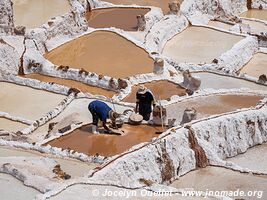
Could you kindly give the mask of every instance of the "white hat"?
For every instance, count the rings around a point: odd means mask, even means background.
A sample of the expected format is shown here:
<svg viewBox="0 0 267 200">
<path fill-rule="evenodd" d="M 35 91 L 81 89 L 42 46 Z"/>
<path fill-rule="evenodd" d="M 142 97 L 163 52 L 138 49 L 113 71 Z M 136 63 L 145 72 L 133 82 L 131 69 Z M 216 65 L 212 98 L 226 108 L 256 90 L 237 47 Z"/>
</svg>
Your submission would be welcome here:
<svg viewBox="0 0 267 200">
<path fill-rule="evenodd" d="M 147 91 L 147 87 L 146 89 L 145 85 L 141 84 L 139 87 L 138 91 L 136 91 L 140 94 L 145 94 Z"/>
</svg>

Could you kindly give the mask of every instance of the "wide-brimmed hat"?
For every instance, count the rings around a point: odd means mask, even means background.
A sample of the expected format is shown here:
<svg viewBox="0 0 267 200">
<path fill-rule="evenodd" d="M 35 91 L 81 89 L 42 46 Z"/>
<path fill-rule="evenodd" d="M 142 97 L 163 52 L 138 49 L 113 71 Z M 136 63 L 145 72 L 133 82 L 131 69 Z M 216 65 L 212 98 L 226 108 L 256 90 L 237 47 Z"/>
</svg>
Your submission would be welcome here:
<svg viewBox="0 0 267 200">
<path fill-rule="evenodd" d="M 109 118 L 112 120 L 116 120 L 116 117 L 117 119 L 120 115 L 120 114 L 112 110 L 109 112 Z"/>
<path fill-rule="evenodd" d="M 141 84 L 139 87 L 138 91 L 136 91 L 140 94 L 145 94 L 147 91 L 147 87 L 146 89 L 145 85 Z"/>
</svg>

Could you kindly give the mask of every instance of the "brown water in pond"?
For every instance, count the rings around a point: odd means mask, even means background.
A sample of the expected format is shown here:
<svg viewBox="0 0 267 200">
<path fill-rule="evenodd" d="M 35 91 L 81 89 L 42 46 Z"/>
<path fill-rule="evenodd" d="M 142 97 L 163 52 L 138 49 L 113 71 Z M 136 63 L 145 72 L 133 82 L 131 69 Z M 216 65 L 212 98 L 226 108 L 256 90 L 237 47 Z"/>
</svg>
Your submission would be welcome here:
<svg viewBox="0 0 267 200">
<path fill-rule="evenodd" d="M 186 90 L 181 87 L 180 86 L 169 81 L 154 81 L 152 82 L 143 84 L 152 91 L 156 100 L 163 99 L 167 99 L 174 95 L 182 96 L 186 95 Z M 123 99 L 123 101 L 128 102 L 135 103 L 136 101 L 136 93 L 139 87 L 139 85 L 135 86 L 133 86 L 132 89 L 131 93 L 128 96 Z"/>
<path fill-rule="evenodd" d="M 251 191 L 264 191 L 262 192 L 256 192 L 254 196 L 241 197 L 244 199 L 261 199 L 259 198 L 266 199 L 267 197 L 267 176 L 259 176 L 248 174 L 241 173 L 233 171 L 228 169 L 216 167 L 208 167 L 200 169 L 191 172 L 179 178 L 179 180 L 174 181 L 170 186 L 177 188 L 194 188 L 195 190 L 199 190 L 204 192 L 215 191 L 235 191 L 237 190 L 246 192 Z M 231 198 L 237 199 L 236 195 Z"/>
<path fill-rule="evenodd" d="M 70 5 L 68 1 L 69 0 L 16 0 L 12 0 L 13 4 L 14 12 L 14 17 L 15 25 L 22 25 L 27 27 L 28 28 L 34 28 L 40 26 L 45 23 L 50 19 L 57 16 L 62 15 L 70 11 Z"/>
<path fill-rule="evenodd" d="M 262 10 L 256 9 L 251 9 L 245 12 L 240 14 L 241 17 L 252 18 L 264 20 L 267 20 L 267 10 L 263 10 L 262 8 Z"/>
<path fill-rule="evenodd" d="M 242 108 L 247 108 L 251 106 L 255 106 L 257 102 L 263 98 L 264 97 L 256 96 L 248 96 L 228 95 L 222 95 L 220 96 L 216 96 L 214 99 L 210 98 L 205 101 L 205 103 L 199 106 L 198 109 L 199 112 L 209 114 L 218 114 L 222 113 L 236 110 Z M 209 103 L 214 105 L 208 105 Z M 217 103 L 217 107 L 216 105 Z"/>
<path fill-rule="evenodd" d="M 83 68 L 88 71 L 117 78 L 122 78 L 139 74 L 145 73 L 149 73 L 153 71 L 153 59 L 149 57 L 148 53 L 141 48 L 138 47 L 133 43 L 115 33 L 107 31 L 97 31 L 86 35 L 62 45 L 46 54 L 45 57 L 53 63 L 57 65 L 63 65 L 70 66 L 74 68 Z"/>
<path fill-rule="evenodd" d="M 98 153 L 99 154 L 105 156 L 112 156 L 123 152 L 135 145 L 144 142 L 150 141 L 153 137 L 157 137 L 159 135 L 154 133 L 157 131 L 161 131 L 161 127 L 157 127 L 145 125 L 132 126 L 127 124 L 122 126 L 122 130 L 126 133 L 120 136 L 116 135 L 108 134 L 102 134 L 96 135 L 91 133 L 91 125 L 84 126 L 79 129 L 74 130 L 72 133 L 50 142 L 47 144 L 65 149 L 69 148 L 74 150 L 80 152 L 90 155 L 94 155 Z M 104 128 L 100 128 L 102 133 Z"/>
<path fill-rule="evenodd" d="M 86 12 L 86 18 L 88 22 L 89 27 L 98 28 L 108 28 L 113 27 L 122 29 L 126 31 L 137 31 L 137 16 L 140 15 L 145 15 L 148 11 L 149 13 L 150 9 L 140 8 L 110 8 L 106 9 L 95 9 L 90 12 Z"/>
<path fill-rule="evenodd" d="M 188 108 L 194 107 L 197 111 L 197 119 L 199 119 L 211 116 L 211 115 L 220 114 L 237 110 L 238 109 L 244 108 L 248 108 L 252 106 L 255 106 L 257 102 L 263 98 L 263 97 L 259 96 L 239 95 L 212 95 L 214 96 L 200 97 L 189 100 L 176 103 L 171 105 L 167 107 L 167 110 L 168 118 L 176 118 L 177 122 L 181 122 L 183 114 L 185 109 Z"/>
<path fill-rule="evenodd" d="M 174 61 L 184 63 L 184 62 L 199 63 L 211 63 L 214 58 L 218 58 L 224 53 L 231 49 L 233 45 L 240 41 L 243 37 L 211 29 L 212 28 L 196 27 L 193 26 L 188 28 L 181 33 L 178 34 L 168 41 L 165 46 L 163 50 L 163 55 L 171 57 Z"/>
<path fill-rule="evenodd" d="M 173 1 L 169 0 L 105 0 L 108 2 L 118 5 L 133 5 L 148 6 L 152 6 L 161 8 L 162 10 L 165 14 L 169 12 L 169 10 L 168 3 Z M 184 1 L 182 0 L 178 0 L 178 2 L 182 3 Z"/>
<path fill-rule="evenodd" d="M 241 70 L 242 73 L 245 73 L 249 75 L 257 78 L 261 75 L 263 74 L 267 75 L 267 54 L 261 53 L 257 53 L 257 54 L 253 56 L 253 57 L 249 62 L 249 63 L 244 66 Z"/>
<path fill-rule="evenodd" d="M 115 92 L 104 89 L 97 87 L 91 86 L 77 81 L 65 79 L 48 76 L 43 75 L 39 74 L 29 74 L 22 76 L 26 78 L 36 79 L 40 81 L 47 82 L 51 82 L 66 86 L 71 88 L 75 88 L 78 89 L 83 92 L 87 92 L 96 95 L 103 95 L 107 97 L 111 97 L 115 95 L 116 94 Z"/>
</svg>

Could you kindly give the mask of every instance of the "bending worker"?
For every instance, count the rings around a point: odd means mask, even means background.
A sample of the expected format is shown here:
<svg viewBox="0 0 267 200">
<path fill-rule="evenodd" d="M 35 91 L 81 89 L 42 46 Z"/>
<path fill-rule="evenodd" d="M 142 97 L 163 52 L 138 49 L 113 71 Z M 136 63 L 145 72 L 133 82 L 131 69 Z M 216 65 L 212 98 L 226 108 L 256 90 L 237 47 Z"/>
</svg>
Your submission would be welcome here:
<svg viewBox="0 0 267 200">
<path fill-rule="evenodd" d="M 115 122 L 117 117 L 118 119 L 119 115 L 119 114 L 112 110 L 107 104 L 103 102 L 98 100 L 95 100 L 91 102 L 88 107 L 89 110 L 92 115 L 93 121 L 92 132 L 95 134 L 99 133 L 98 132 L 98 122 L 99 120 L 102 121 L 102 124 L 104 128 L 107 133 L 112 133 L 112 131 L 107 127 L 106 122 L 108 118 L 111 119 L 112 123 L 112 127 L 116 127 L 116 123 Z"/>
<path fill-rule="evenodd" d="M 135 110 L 137 114 L 137 112 L 141 115 L 142 115 L 144 120 L 148 121 L 150 118 L 150 117 L 152 110 L 152 105 L 155 106 L 155 102 L 154 97 L 151 91 L 144 86 L 145 85 L 140 85 L 140 86 L 136 94 L 136 108 Z"/>
</svg>

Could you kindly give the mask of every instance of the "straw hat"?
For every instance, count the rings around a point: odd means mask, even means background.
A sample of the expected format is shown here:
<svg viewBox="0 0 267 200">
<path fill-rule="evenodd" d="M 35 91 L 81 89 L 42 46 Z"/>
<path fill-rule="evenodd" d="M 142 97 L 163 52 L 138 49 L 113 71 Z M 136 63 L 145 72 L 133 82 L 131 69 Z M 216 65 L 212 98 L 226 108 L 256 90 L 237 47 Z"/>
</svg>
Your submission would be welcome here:
<svg viewBox="0 0 267 200">
<path fill-rule="evenodd" d="M 120 115 L 120 114 L 112 110 L 109 112 L 109 117 L 112 121 L 116 120 L 116 117 L 117 119 Z"/>
<path fill-rule="evenodd" d="M 139 87 L 138 91 L 136 91 L 140 94 L 145 94 L 147 91 L 147 87 L 146 89 L 145 85 L 141 84 Z"/>
</svg>

